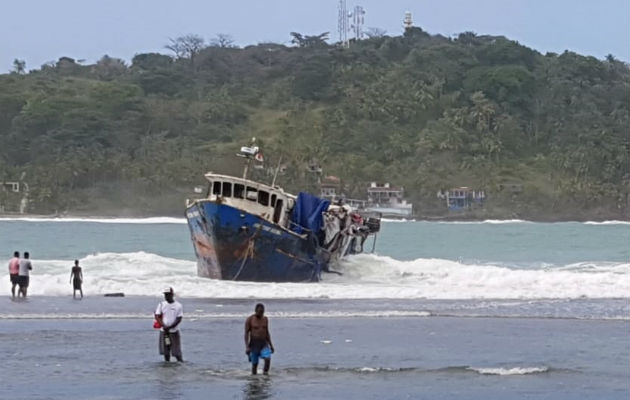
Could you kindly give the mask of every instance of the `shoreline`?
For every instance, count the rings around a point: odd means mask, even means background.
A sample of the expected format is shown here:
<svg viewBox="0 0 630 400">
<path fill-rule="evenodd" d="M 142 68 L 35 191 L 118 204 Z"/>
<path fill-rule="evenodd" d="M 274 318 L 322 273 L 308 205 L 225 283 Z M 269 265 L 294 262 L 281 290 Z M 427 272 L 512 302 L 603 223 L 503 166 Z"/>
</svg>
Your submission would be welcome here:
<svg viewBox="0 0 630 400">
<path fill-rule="evenodd" d="M 535 218 L 531 219 L 514 217 L 515 218 L 497 218 L 489 216 L 484 218 L 460 215 L 454 216 L 412 216 L 408 218 L 402 217 L 382 217 L 386 221 L 415 222 L 455 222 L 481 223 L 485 222 L 508 223 L 590 223 L 630 223 L 630 217 L 590 218 Z M 23 214 L 15 213 L 0 213 L 0 220 L 40 220 L 44 221 L 51 220 L 84 220 L 89 223 L 92 220 L 135 220 L 139 222 L 143 220 L 150 220 L 169 219 L 174 220 L 179 219 L 185 223 L 185 219 L 184 215 L 167 214 L 135 214 L 131 215 L 125 214 L 120 215 L 106 214 L 99 215 L 83 213 L 43 214 L 39 214 L 27 213 Z"/>
</svg>

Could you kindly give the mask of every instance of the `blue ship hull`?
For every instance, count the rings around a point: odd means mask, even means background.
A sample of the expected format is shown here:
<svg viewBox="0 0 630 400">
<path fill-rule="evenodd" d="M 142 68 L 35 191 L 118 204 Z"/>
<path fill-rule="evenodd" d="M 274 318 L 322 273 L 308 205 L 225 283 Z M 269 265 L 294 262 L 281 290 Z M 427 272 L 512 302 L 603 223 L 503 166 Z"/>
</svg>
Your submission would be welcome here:
<svg viewBox="0 0 630 400">
<path fill-rule="evenodd" d="M 317 240 L 312 234 L 298 235 L 260 217 L 227 205 L 208 200 L 202 200 L 196 202 L 187 209 L 186 214 L 197 259 L 198 275 L 214 279 L 277 282 L 307 282 L 318 281 L 328 262 L 328 253 L 319 247 Z"/>
</svg>

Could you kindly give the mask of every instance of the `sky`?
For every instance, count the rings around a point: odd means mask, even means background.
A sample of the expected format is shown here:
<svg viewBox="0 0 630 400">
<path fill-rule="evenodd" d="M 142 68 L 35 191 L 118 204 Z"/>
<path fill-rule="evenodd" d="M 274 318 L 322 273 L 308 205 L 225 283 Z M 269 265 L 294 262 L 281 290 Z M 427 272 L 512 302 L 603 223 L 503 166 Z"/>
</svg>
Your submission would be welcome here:
<svg viewBox="0 0 630 400">
<path fill-rule="evenodd" d="M 239 46 L 265 42 L 290 43 L 290 31 L 316 35 L 329 30 L 331 39 L 337 42 L 337 0 L 268 0 L 264 1 L 242 0 L 22 0 L 3 2 L 0 17 L 0 72 L 10 71 L 15 58 L 26 60 L 27 69 L 37 69 L 43 64 L 65 56 L 93 63 L 105 54 L 129 61 L 136 53 L 155 52 L 169 53 L 164 47 L 169 39 L 192 33 L 210 40 L 219 33 L 230 34 Z M 544 53 L 549 51 L 559 53 L 569 50 L 603 59 L 608 53 L 625 62 L 630 62 L 630 0 L 346 0 L 348 9 L 360 4 L 365 10 L 365 27 L 376 27 L 386 30 L 389 35 L 401 35 L 404 12 L 411 11 L 414 24 L 431 33 L 450 36 L 467 30 L 479 34 L 503 35 Z"/>
</svg>

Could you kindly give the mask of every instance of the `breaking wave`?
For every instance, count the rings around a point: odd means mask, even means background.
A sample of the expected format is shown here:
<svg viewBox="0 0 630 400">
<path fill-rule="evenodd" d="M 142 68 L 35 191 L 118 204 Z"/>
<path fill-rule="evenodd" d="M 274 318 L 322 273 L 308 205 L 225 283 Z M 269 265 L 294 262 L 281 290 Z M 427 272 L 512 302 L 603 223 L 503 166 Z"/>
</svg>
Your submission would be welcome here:
<svg viewBox="0 0 630 400">
<path fill-rule="evenodd" d="M 468 367 L 467 369 L 478 373 L 482 375 L 498 375 L 503 376 L 518 375 L 522 375 L 535 374 L 549 372 L 549 367 L 543 366 L 541 367 L 528 367 L 496 368 L 480 368 Z"/>
<path fill-rule="evenodd" d="M 512 265 L 465 264 L 450 260 L 422 258 L 410 261 L 401 261 L 389 257 L 363 254 L 351 257 L 338 267 L 344 275 L 325 274 L 321 283 L 271 283 L 220 281 L 196 277 L 196 262 L 160 256 L 144 252 L 129 253 L 102 253 L 85 257 L 81 261 L 84 271 L 84 292 L 89 295 L 122 292 L 127 295 L 160 296 L 161 289 L 167 285 L 173 286 L 180 296 L 207 298 L 266 298 L 271 299 L 294 298 L 367 299 L 389 298 L 394 299 L 527 299 L 628 298 L 630 291 L 630 263 L 593 262 L 525 269 Z M 71 260 L 34 260 L 30 292 L 35 295 L 65 296 L 72 292 L 69 280 Z"/>
<path fill-rule="evenodd" d="M 167 217 L 126 218 L 109 217 L 0 217 L 0 221 L 44 222 L 78 222 L 120 224 L 186 224 L 185 218 Z M 517 219 L 508 219 L 504 220 L 496 219 L 490 219 L 479 221 L 456 221 L 434 220 L 436 221 L 399 218 L 382 218 L 382 221 L 388 223 L 410 223 L 421 222 L 443 224 L 511 224 L 536 223 L 532 221 Z M 556 223 L 579 223 L 589 225 L 630 225 L 630 221 L 612 220 L 606 221 L 588 221 L 584 222 L 566 221 Z"/>
<path fill-rule="evenodd" d="M 85 218 L 71 217 L 17 217 L 13 218 L 9 217 L 1 217 L 0 221 L 11 221 L 34 222 L 83 222 L 117 224 L 185 224 L 186 222 L 185 218 L 163 217 L 133 218 L 123 218 L 89 217 Z"/>
</svg>

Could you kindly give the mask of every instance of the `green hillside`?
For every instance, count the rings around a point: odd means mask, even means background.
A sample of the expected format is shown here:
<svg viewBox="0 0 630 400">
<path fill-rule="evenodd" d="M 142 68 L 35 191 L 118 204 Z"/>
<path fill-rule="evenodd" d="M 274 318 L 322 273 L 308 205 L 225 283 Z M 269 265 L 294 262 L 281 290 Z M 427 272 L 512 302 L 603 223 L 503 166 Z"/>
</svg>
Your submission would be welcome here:
<svg viewBox="0 0 630 400">
<path fill-rule="evenodd" d="M 172 42 L 177 57 L 154 53 L 136 55 L 130 64 L 105 56 L 94 65 L 81 65 L 68 57 L 26 73 L 19 61 L 14 72 L 0 76 L 0 181 L 20 180 L 29 184 L 29 213 L 59 212 L 127 215 L 180 214 L 193 186 L 203 183 L 203 172 L 240 173 L 241 164 L 233 154 L 255 136 L 271 170 L 282 154 L 286 170 L 278 182 L 288 190 L 313 189 L 315 180 L 307 166 L 321 164 L 324 175 L 340 176 L 349 197 L 362 197 L 369 181 L 388 181 L 404 187 L 419 216 L 448 216 L 444 203 L 435 196 L 439 190 L 462 185 L 486 190 L 488 198 L 484 208 L 465 215 L 478 218 L 581 219 L 629 218 L 630 68 L 610 55 L 604 61 L 570 52 L 541 54 L 504 37 L 476 35 L 467 31 L 452 39 L 414 28 L 398 37 L 376 37 L 354 43 L 348 49 L 326 44 L 320 37 L 295 36 L 296 47 L 268 43 L 233 49 L 227 41 L 204 46 L 193 36 Z M 0 200 L 8 211 L 17 207 L 17 196 L 0 190 Z M 505 184 L 523 185 L 520 193 L 502 189 Z M 265 171 L 257 170 L 258 177 L 267 179 Z"/>
</svg>

